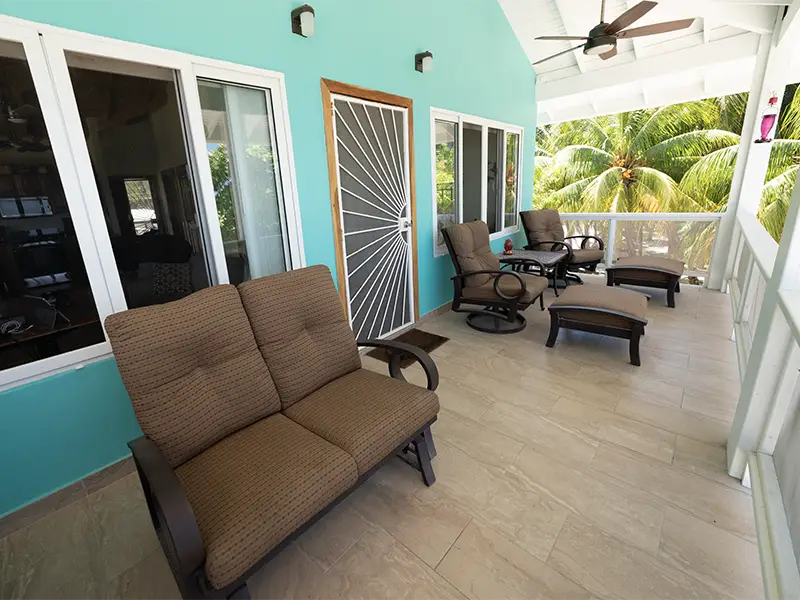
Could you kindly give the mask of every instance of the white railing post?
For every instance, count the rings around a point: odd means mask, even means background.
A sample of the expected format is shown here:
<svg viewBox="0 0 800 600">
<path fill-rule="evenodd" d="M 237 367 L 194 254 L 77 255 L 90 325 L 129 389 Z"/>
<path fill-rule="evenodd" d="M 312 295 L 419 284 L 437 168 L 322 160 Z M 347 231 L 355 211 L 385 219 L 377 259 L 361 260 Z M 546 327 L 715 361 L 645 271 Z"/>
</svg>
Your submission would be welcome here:
<svg viewBox="0 0 800 600">
<path fill-rule="evenodd" d="M 724 279 L 733 258 L 731 241 L 737 214 L 744 208 L 755 215 L 759 204 L 771 148 L 771 144 L 753 144 L 760 135 L 758 131 L 762 113 L 770 96 L 775 92 L 781 101 L 792 56 L 791 50 L 787 45 L 776 47 L 778 33 L 782 24 L 783 8 L 776 12 L 775 32 L 761 35 L 750 90 L 726 213 L 717 232 L 719 242 L 709 268 L 709 289 L 719 290 L 724 287 Z"/>
<path fill-rule="evenodd" d="M 604 264 L 608 266 L 612 265 L 614 261 L 614 253 L 616 233 L 616 226 L 617 220 L 612 217 L 609 221 L 608 237 L 605 249 Z"/>
</svg>

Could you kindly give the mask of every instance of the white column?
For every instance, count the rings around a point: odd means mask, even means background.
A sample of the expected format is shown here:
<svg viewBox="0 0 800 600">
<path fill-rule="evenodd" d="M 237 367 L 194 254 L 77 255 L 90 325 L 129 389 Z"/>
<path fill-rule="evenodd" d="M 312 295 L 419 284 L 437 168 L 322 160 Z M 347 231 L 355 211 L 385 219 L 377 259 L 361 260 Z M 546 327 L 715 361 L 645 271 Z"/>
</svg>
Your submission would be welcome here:
<svg viewBox="0 0 800 600">
<path fill-rule="evenodd" d="M 771 432 L 779 431 L 788 405 L 786 394 L 794 394 L 794 386 L 783 385 L 787 376 L 787 366 L 794 355 L 791 346 L 795 343 L 789 326 L 778 304 L 778 292 L 800 290 L 800 188 L 799 173 L 791 198 L 783 233 L 771 277 L 767 284 L 743 380 L 739 399 L 727 446 L 728 470 L 731 476 L 738 478 L 743 476 L 749 453 L 758 450 Z M 788 373 L 794 382 L 795 373 Z M 784 410 L 775 410 L 782 405 Z"/>
<path fill-rule="evenodd" d="M 778 110 L 782 98 L 791 57 L 791 43 L 777 44 L 777 37 L 782 25 L 783 7 L 776 8 L 776 23 L 774 33 L 761 35 L 742 131 L 737 160 L 732 181 L 727 210 L 718 227 L 717 240 L 711 260 L 707 285 L 710 289 L 721 290 L 730 278 L 734 255 L 730 248 L 735 246 L 732 239 L 737 211 L 742 210 L 755 214 L 757 211 L 768 163 L 771 144 L 754 144 L 760 136 L 761 115 L 774 91 L 779 99 Z"/>
</svg>

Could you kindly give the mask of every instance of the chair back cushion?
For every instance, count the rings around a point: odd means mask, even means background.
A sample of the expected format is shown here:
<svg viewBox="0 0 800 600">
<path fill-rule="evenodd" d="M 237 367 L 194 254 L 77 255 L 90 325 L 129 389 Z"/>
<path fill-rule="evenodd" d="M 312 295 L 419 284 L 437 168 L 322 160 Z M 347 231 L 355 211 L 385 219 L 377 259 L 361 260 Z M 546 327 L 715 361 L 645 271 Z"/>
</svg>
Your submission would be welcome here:
<svg viewBox="0 0 800 600">
<path fill-rule="evenodd" d="M 361 363 L 353 334 L 328 268 L 320 265 L 249 281 L 239 285 L 239 291 L 259 348 L 276 384 L 283 408 L 287 408 L 331 381 L 361 367 Z"/>
<path fill-rule="evenodd" d="M 521 213 L 529 244 L 536 244 L 541 242 L 556 241 L 564 241 L 564 234 L 562 225 L 558 211 L 551 209 L 543 209 L 537 210 L 525 211 Z M 552 249 L 546 245 L 542 245 L 533 249 L 537 250 L 547 250 Z"/>
<path fill-rule="evenodd" d="M 462 272 L 485 270 L 500 270 L 501 266 L 499 260 L 491 250 L 489 239 L 489 229 L 484 221 L 475 221 L 449 226 L 445 230 L 450 242 L 451 250 L 455 254 L 454 260 L 459 266 Z M 464 287 L 479 287 L 492 280 L 490 275 L 477 275 L 465 278 Z"/>
<path fill-rule="evenodd" d="M 142 431 L 153 440 L 173 467 L 178 466 L 226 436 L 281 409 L 278 393 L 259 350 L 236 288 L 231 285 L 220 285 L 204 289 L 174 302 L 131 310 L 111 315 L 105 321 L 105 327 L 122 377 Z"/>
</svg>

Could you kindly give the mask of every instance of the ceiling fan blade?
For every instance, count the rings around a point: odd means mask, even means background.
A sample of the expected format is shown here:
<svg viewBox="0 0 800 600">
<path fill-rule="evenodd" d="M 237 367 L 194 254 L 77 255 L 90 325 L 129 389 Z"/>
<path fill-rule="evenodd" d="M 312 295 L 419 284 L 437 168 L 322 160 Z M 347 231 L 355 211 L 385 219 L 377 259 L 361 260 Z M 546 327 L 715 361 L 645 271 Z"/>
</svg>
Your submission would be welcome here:
<svg viewBox="0 0 800 600">
<path fill-rule="evenodd" d="M 680 30 L 691 26 L 695 18 L 686 19 L 659 23 L 625 30 L 621 31 L 616 34 L 616 38 L 634 38 Z"/>
<path fill-rule="evenodd" d="M 616 46 L 609 51 L 599 54 L 599 57 L 604 60 L 607 60 L 617 55 L 617 50 Z"/>
<path fill-rule="evenodd" d="M 589 38 L 585 36 L 540 36 L 533 39 L 537 40 L 541 40 L 548 41 L 552 40 L 565 41 L 579 41 L 588 40 Z"/>
<path fill-rule="evenodd" d="M 584 44 L 579 45 L 579 46 L 565 50 L 547 57 L 531 64 L 535 66 L 549 60 L 568 53 L 581 48 L 586 45 Z"/>
<path fill-rule="evenodd" d="M 657 2 L 645 0 L 640 2 L 625 12 L 605 28 L 605 34 L 614 34 L 626 28 L 642 17 L 657 6 Z"/>
</svg>

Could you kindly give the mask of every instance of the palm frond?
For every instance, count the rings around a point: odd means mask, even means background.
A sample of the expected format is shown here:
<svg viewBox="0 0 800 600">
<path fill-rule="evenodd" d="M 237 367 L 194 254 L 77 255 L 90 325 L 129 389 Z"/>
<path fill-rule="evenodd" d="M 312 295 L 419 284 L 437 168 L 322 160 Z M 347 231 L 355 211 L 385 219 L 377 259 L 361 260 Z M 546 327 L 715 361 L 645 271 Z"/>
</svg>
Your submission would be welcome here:
<svg viewBox="0 0 800 600">
<path fill-rule="evenodd" d="M 633 171 L 628 197 L 631 205 L 627 209 L 631 212 L 694 212 L 700 210 L 700 205 L 680 189 L 679 184 L 667 174 L 656 169 L 645 167 L 636 167 Z"/>
<path fill-rule="evenodd" d="M 697 101 L 665 106 L 657 109 L 641 126 L 635 134 L 631 136 L 630 147 L 631 151 L 637 154 L 642 154 L 651 147 L 668 139 L 684 133 L 700 129 L 710 129 L 714 127 L 718 119 L 719 109 L 715 102 L 706 100 Z"/>
<path fill-rule="evenodd" d="M 566 212 L 577 212 L 581 211 L 583 194 L 585 190 L 595 179 L 595 177 L 589 177 L 575 182 L 551 193 L 536 201 L 537 208 L 554 208 Z"/>
<path fill-rule="evenodd" d="M 621 174 L 623 170 L 621 167 L 611 167 L 606 170 L 596 177 L 587 185 L 583 191 L 581 205 L 579 212 L 607 212 L 613 209 L 616 210 L 615 202 L 623 186 Z"/>
<path fill-rule="evenodd" d="M 719 105 L 719 115 L 716 127 L 720 129 L 725 130 L 741 135 L 747 104 L 749 97 L 749 91 L 736 94 L 732 94 L 727 96 L 723 96 L 716 99 Z"/>
<path fill-rule="evenodd" d="M 784 96 L 783 103 L 780 113 L 777 132 L 780 138 L 797 140 L 800 139 L 800 96 L 798 83 L 787 86 Z"/>
<path fill-rule="evenodd" d="M 722 148 L 738 145 L 740 141 L 740 136 L 732 132 L 715 129 L 709 130 L 700 130 L 683 133 L 665 140 L 645 150 L 642 155 L 645 165 L 662 171 L 668 174 L 678 182 L 690 167 L 705 155 Z"/>
<path fill-rule="evenodd" d="M 738 153 L 738 146 L 730 146 L 710 153 L 699 160 L 689 169 L 681 180 L 679 185 L 682 191 L 702 206 L 704 211 L 714 211 L 727 202 Z"/>
<path fill-rule="evenodd" d="M 600 149 L 586 145 L 572 145 L 562 149 L 554 155 L 549 176 L 554 183 L 559 182 L 556 187 L 562 187 L 580 179 L 592 176 L 597 176 L 607 169 L 614 160 L 614 156 Z"/>
<path fill-rule="evenodd" d="M 765 184 L 763 189 L 758 213 L 758 217 L 760 221 L 775 240 L 780 242 L 782 232 L 793 190 L 800 170 L 800 166 L 794 166 Z"/>
<path fill-rule="evenodd" d="M 765 176 L 765 182 L 772 180 L 788 169 L 796 165 L 800 164 L 800 140 L 788 139 L 774 139 L 771 145 L 770 155 L 768 165 L 767 172 Z"/>
</svg>

